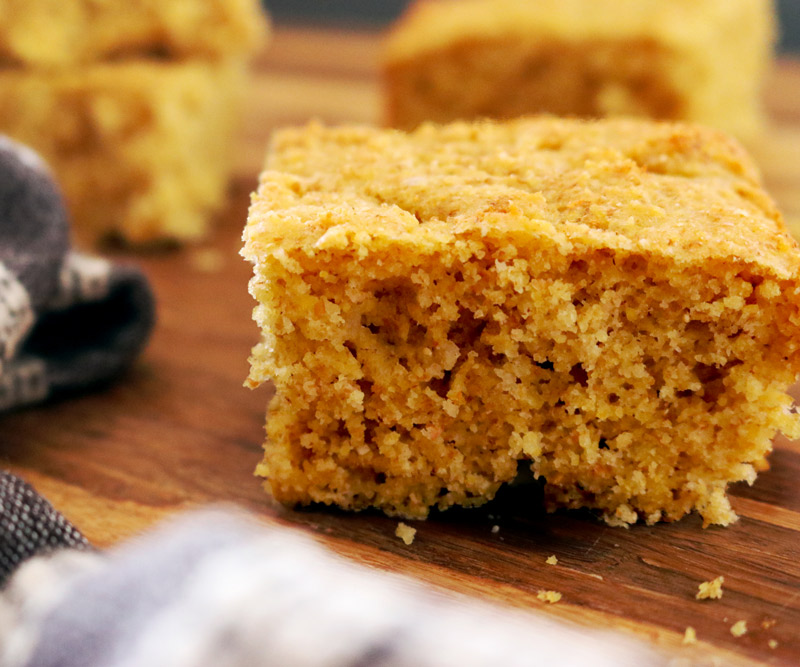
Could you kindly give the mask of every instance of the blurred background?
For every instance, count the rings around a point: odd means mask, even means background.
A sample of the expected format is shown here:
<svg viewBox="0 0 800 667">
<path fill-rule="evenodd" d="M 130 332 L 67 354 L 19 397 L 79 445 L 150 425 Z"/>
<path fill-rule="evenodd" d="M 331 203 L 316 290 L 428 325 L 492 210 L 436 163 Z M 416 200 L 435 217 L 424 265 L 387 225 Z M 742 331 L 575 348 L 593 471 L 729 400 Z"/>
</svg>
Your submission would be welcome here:
<svg viewBox="0 0 800 667">
<path fill-rule="evenodd" d="M 266 5 L 275 19 L 280 22 L 304 22 L 329 23 L 333 22 L 349 26 L 380 26 L 397 17 L 409 1 L 406 0 L 265 0 Z M 800 52 L 800 0 L 778 0 L 782 29 L 780 48 L 784 51 Z"/>
</svg>

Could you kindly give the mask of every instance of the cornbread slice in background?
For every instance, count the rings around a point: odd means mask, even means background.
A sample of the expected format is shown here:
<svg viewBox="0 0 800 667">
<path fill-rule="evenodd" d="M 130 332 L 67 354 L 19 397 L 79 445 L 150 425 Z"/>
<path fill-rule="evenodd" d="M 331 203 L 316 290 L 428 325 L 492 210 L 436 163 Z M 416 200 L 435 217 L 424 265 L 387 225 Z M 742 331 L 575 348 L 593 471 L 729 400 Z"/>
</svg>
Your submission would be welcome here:
<svg viewBox="0 0 800 667">
<path fill-rule="evenodd" d="M 245 93 L 247 61 L 268 35 L 268 21 L 258 0 L 9 0 L 0 4 L 0 131 L 36 149 L 51 166 L 66 195 L 78 240 L 89 245 L 113 236 L 131 245 L 196 240 L 206 236 L 213 215 L 224 203 Z"/>
<path fill-rule="evenodd" d="M 722 133 L 690 125 L 616 120 L 588 122 L 542 118 L 505 123 L 424 125 L 413 133 L 354 127 L 288 129 L 277 133 L 248 217 L 243 254 L 255 267 L 250 287 L 262 336 L 251 356 L 250 386 L 273 380 L 278 390 L 269 411 L 264 459 L 258 468 L 275 498 L 285 503 L 332 503 L 352 510 L 373 506 L 402 517 L 425 517 L 431 508 L 482 504 L 517 473 L 518 461 L 528 461 L 535 476 L 544 479 L 548 507 L 594 507 L 611 524 L 675 520 L 696 509 L 707 523 L 728 524 L 736 519 L 725 494 L 729 482 L 755 480 L 778 430 L 796 438 L 800 429 L 786 390 L 800 371 L 800 253 L 742 148 Z"/>
<path fill-rule="evenodd" d="M 37 67 L 60 67 L 75 66 L 101 60 L 118 60 L 157 55 L 166 59 L 204 58 L 214 60 L 250 52 L 256 48 L 263 37 L 266 27 L 258 0 L 4 0 L 0 5 L 0 60 L 17 65 Z"/>
<path fill-rule="evenodd" d="M 426 120 L 445 121 L 482 117 L 507 118 L 538 112 L 589 117 L 624 115 L 702 122 L 750 139 L 763 125 L 759 88 L 771 55 L 775 32 L 775 11 L 771 0 L 492 0 L 442 0 L 438 2 L 416 1 L 390 34 L 383 59 L 387 124 L 409 129 Z"/>
<path fill-rule="evenodd" d="M 177 63 L 143 60 L 96 64 L 77 69 L 55 70 L 0 69 L 0 130 L 38 150 L 55 172 L 76 221 L 75 230 L 80 239 L 90 242 L 112 234 L 136 243 L 167 239 L 192 240 L 206 233 L 211 213 L 223 204 L 246 81 L 246 65 L 243 59 L 216 62 L 196 61 Z"/>
</svg>

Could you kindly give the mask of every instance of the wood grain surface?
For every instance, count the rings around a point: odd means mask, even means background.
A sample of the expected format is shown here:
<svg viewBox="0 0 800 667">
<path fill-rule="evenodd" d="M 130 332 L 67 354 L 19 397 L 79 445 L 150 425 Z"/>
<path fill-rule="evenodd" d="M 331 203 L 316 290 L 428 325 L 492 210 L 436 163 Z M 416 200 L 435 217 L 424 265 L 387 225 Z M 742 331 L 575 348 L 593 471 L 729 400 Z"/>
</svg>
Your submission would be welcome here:
<svg viewBox="0 0 800 667">
<path fill-rule="evenodd" d="M 762 473 L 753 487 L 734 486 L 733 503 L 742 520 L 732 527 L 703 529 L 697 516 L 668 525 L 610 528 L 585 513 L 542 514 L 533 490 L 505 491 L 493 504 L 477 510 L 452 510 L 415 525 L 418 537 L 410 547 L 393 535 L 398 521 L 372 513 L 350 514 L 322 508 L 294 511 L 274 504 L 251 472 L 260 458 L 268 387 L 253 392 L 243 388 L 248 353 L 257 336 L 246 286 L 251 270 L 238 256 L 241 232 L 270 130 L 277 125 L 303 122 L 314 116 L 329 122 L 378 121 L 380 95 L 376 75 L 377 35 L 279 29 L 270 50 L 258 61 L 229 204 L 219 217 L 215 236 L 200 246 L 119 259 L 139 262 L 151 278 L 159 302 L 159 321 L 152 342 L 140 361 L 118 382 L 103 391 L 0 418 L 0 465 L 28 479 L 101 548 L 119 542 L 175 512 L 200 504 L 226 502 L 240 504 L 270 522 L 301 527 L 349 558 L 468 594 L 588 624 L 634 633 L 696 664 L 800 664 L 800 444 L 777 438 L 770 471 Z M 764 172 L 766 184 L 800 233 L 800 62 L 779 62 L 765 92 L 773 124 L 769 135 L 752 149 Z M 724 595 L 720 600 L 696 601 L 698 583 L 724 574 Z M 560 603 L 546 606 L 535 595 L 542 588 L 564 593 Z M 699 644 L 689 648 L 680 644 L 687 626 L 695 628 Z M 737 639 L 729 629 L 736 621 L 745 620 L 749 631 Z M 556 566 L 544 563 L 550 554 L 558 557 Z"/>
</svg>

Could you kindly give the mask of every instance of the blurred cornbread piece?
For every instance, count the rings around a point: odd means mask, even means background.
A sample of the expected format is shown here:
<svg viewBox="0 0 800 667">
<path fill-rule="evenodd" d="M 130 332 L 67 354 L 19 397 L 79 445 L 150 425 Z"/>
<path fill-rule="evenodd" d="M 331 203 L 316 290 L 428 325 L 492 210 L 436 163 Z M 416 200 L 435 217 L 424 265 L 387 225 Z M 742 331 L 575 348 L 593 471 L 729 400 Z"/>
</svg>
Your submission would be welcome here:
<svg viewBox="0 0 800 667">
<path fill-rule="evenodd" d="M 268 417 L 265 456 L 258 469 L 276 498 L 285 503 L 329 503 L 352 509 L 374 506 L 399 517 L 425 517 L 431 508 L 483 504 L 528 461 L 535 476 L 544 479 L 548 507 L 595 507 L 611 524 L 670 521 L 696 509 L 707 523 L 728 524 L 736 519 L 725 493 L 729 482 L 755 480 L 777 431 L 800 436 L 787 391 L 800 369 L 800 254 L 744 151 L 724 134 L 689 125 L 617 120 L 587 122 L 542 118 L 495 124 L 422 125 L 415 133 L 354 127 L 287 129 L 277 133 L 245 226 L 243 255 L 255 266 L 250 287 L 262 340 L 252 349 L 250 386 L 273 380 L 277 389 Z"/>
<path fill-rule="evenodd" d="M 205 235 L 214 212 L 224 203 L 244 98 L 248 58 L 266 35 L 268 25 L 257 0 L 58 0 L 9 0 L 0 9 L 0 131 L 34 147 L 52 167 L 70 206 L 77 238 L 87 244 L 113 236 L 131 244 L 195 240 Z"/>
<path fill-rule="evenodd" d="M 94 64 L 81 69 L 45 70 L 0 69 L 0 125 L 6 133 L 37 148 L 48 160 L 69 203 L 79 238 L 91 241 L 112 232 L 135 244 L 160 239 L 195 239 L 206 231 L 211 213 L 223 203 L 231 161 L 231 153 L 245 81 L 245 63 L 239 60 L 216 63 L 192 62 L 131 61 Z"/>
<path fill-rule="evenodd" d="M 9 63 L 28 66 L 64 67 L 102 60 L 116 60 L 155 56 L 171 59 L 193 58 L 218 59 L 250 52 L 257 47 L 265 32 L 265 23 L 257 0 L 4 0 L 0 5 L 0 59 Z"/>
<path fill-rule="evenodd" d="M 776 26 L 772 0 L 503 0 L 418 0 L 390 33 L 383 56 L 387 122 L 394 127 L 411 128 L 426 120 L 442 122 L 480 117 L 507 118 L 538 112 L 587 117 L 624 115 L 706 123 L 748 139 L 761 128 L 760 83 L 770 56 Z"/>
</svg>

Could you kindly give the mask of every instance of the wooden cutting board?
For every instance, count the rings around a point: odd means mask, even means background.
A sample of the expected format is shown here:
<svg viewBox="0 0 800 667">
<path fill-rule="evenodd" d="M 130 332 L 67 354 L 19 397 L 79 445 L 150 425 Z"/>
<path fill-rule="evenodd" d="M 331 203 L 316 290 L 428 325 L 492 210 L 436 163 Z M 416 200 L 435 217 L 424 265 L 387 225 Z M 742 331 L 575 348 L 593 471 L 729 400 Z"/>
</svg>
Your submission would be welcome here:
<svg viewBox="0 0 800 667">
<path fill-rule="evenodd" d="M 458 591 L 588 624 L 632 632 L 699 664 L 800 663 L 800 444 L 777 439 L 770 471 L 761 474 L 753 487 L 735 486 L 733 502 L 742 519 L 734 527 L 703 529 L 696 516 L 668 526 L 610 528 L 584 513 L 542 514 L 532 502 L 528 510 L 513 509 L 527 499 L 509 493 L 484 509 L 445 512 L 417 525 L 417 538 L 410 547 L 393 535 L 398 521 L 370 513 L 350 514 L 322 509 L 294 511 L 273 504 L 251 472 L 260 458 L 265 410 L 272 391 L 243 389 L 249 349 L 258 337 L 246 288 L 251 269 L 237 256 L 250 192 L 254 187 L 270 130 L 278 124 L 301 123 L 315 116 L 329 122 L 377 121 L 380 97 L 376 74 L 378 35 L 283 28 L 257 67 L 230 200 L 212 240 L 201 246 L 134 257 L 151 278 L 159 303 L 159 321 L 152 342 L 140 361 L 119 382 L 101 392 L 0 418 L 0 466 L 26 477 L 99 546 L 109 546 L 182 509 L 211 502 L 238 503 L 270 522 L 300 527 L 349 558 Z M 774 128 L 753 151 L 763 167 L 767 185 L 784 209 L 788 222 L 800 231 L 800 62 L 779 62 L 766 94 Z M 725 575 L 724 596 L 716 601 L 695 601 L 699 582 Z M 542 588 L 563 593 L 560 603 L 546 606 L 535 595 Z M 680 645 L 687 625 L 696 629 L 699 644 L 693 648 Z M 729 630 L 739 619 L 747 621 L 748 633 L 736 639 Z M 558 557 L 557 566 L 544 563 L 550 554 Z"/>
</svg>

